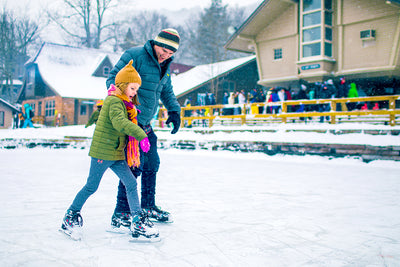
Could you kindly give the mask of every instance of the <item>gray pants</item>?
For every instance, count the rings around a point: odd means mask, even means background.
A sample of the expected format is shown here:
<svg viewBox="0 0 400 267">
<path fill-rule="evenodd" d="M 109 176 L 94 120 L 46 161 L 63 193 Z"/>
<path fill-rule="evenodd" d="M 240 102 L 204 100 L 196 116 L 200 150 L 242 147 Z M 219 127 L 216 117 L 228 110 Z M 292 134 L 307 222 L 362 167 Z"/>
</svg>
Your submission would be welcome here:
<svg viewBox="0 0 400 267">
<path fill-rule="evenodd" d="M 141 211 L 138 195 L 137 188 L 137 182 L 135 177 L 132 173 L 126 161 L 125 160 L 111 161 L 92 158 L 91 162 L 89 175 L 87 179 L 86 185 L 79 191 L 70 207 L 71 210 L 76 211 L 80 211 L 86 201 L 98 188 L 103 175 L 105 171 L 109 168 L 118 176 L 124 185 L 126 189 L 128 202 L 129 203 L 130 211 L 132 215 L 139 214 Z"/>
</svg>

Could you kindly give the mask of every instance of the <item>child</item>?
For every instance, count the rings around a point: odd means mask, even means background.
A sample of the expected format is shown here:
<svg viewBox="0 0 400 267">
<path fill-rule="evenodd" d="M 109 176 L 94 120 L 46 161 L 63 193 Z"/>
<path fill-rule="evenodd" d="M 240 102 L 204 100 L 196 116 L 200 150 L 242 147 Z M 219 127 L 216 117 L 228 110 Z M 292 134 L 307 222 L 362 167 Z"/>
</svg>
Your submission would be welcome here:
<svg viewBox="0 0 400 267">
<path fill-rule="evenodd" d="M 136 118 L 137 112 L 135 105 L 139 104 L 137 96 L 137 92 L 141 84 L 141 77 L 132 65 L 132 60 L 116 75 L 115 82 L 116 86 L 111 86 L 108 92 L 109 96 L 106 97 L 95 128 L 89 154 L 91 157 L 91 164 L 88 178 L 85 186 L 79 191 L 64 217 L 61 228 L 67 235 L 76 240 L 80 240 L 80 229 L 83 225 L 83 221 L 80 212 L 85 202 L 97 189 L 104 173 L 109 167 L 119 177 L 126 188 L 129 206 L 132 217 L 132 222 L 130 228 L 133 238 L 145 237 L 150 239 L 159 237 L 158 231 L 142 211 L 139 202 L 137 190 L 137 182 L 130 169 L 131 166 L 135 167 L 139 165 L 139 144 L 143 151 L 147 153 L 151 147 L 146 134 L 137 124 Z M 125 148 L 126 146 L 127 159 L 125 159 Z M 127 135 L 129 139 L 126 145 Z"/>
</svg>

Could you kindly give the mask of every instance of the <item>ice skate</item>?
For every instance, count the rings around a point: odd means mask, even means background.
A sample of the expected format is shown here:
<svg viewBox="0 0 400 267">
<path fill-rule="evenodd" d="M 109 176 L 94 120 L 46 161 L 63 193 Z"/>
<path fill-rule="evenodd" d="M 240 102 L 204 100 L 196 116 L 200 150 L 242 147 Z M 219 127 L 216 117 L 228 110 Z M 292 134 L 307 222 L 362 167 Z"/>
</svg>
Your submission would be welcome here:
<svg viewBox="0 0 400 267">
<path fill-rule="evenodd" d="M 131 242 L 158 242 L 160 241 L 159 232 L 157 228 L 155 226 L 151 221 L 150 222 L 146 213 L 143 212 L 139 215 L 137 215 L 133 216 L 132 220 L 131 229 L 132 237 Z"/>
<path fill-rule="evenodd" d="M 170 213 L 166 211 L 164 211 L 159 207 L 157 206 L 153 206 L 155 207 L 145 208 L 143 210 L 148 216 L 151 221 L 156 222 L 168 223 L 172 223 L 173 221 L 172 217 Z"/>
<path fill-rule="evenodd" d="M 114 212 L 114 213 L 111 220 L 111 225 L 109 231 L 109 232 L 125 234 L 130 232 L 131 220 L 131 216 L 129 212 L 127 213 L 122 213 Z"/>
<path fill-rule="evenodd" d="M 82 216 L 81 216 L 79 211 L 73 211 L 69 209 L 65 214 L 61 227 L 60 231 L 64 233 L 74 240 L 77 241 L 81 240 L 82 236 L 82 232 L 81 230 L 83 225 L 83 221 Z"/>
</svg>

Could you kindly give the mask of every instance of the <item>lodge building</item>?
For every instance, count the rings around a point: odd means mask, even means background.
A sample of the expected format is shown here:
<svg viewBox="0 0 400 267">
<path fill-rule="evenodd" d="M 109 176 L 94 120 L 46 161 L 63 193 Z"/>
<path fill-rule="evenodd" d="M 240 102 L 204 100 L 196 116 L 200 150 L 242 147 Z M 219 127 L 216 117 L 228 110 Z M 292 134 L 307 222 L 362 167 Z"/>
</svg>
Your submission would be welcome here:
<svg viewBox="0 0 400 267">
<path fill-rule="evenodd" d="M 247 52 L 256 54 L 259 77 L 258 84 L 268 87 L 282 86 L 284 87 L 299 88 L 301 83 L 309 83 L 322 82 L 332 78 L 337 83 L 341 77 L 345 77 L 347 81 L 354 82 L 369 95 L 400 94 L 400 0 L 265 0 L 259 6 L 229 39 L 225 45 L 227 49 L 236 51 Z"/>
</svg>

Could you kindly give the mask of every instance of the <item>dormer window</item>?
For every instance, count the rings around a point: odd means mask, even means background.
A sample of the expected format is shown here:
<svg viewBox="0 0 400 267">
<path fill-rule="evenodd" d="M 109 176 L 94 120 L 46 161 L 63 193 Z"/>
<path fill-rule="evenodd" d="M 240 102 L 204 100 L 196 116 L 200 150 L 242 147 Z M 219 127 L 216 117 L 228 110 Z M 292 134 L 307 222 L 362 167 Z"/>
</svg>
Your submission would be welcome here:
<svg viewBox="0 0 400 267">
<path fill-rule="evenodd" d="M 108 77 L 108 76 L 110 72 L 110 68 L 108 67 L 103 67 L 103 75 L 107 77 Z"/>
</svg>

